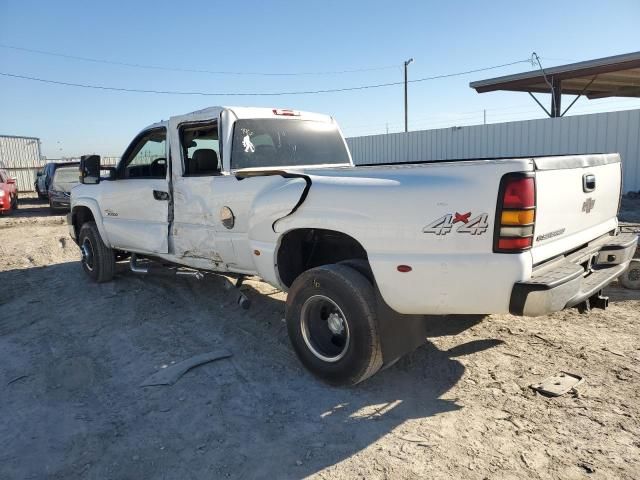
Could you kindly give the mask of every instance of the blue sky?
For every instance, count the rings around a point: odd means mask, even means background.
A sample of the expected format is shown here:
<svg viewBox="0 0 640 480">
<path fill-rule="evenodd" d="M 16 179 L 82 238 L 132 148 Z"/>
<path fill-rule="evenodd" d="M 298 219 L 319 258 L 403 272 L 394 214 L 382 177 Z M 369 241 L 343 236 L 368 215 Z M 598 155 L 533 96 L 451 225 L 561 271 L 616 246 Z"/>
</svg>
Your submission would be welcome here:
<svg viewBox="0 0 640 480">
<path fill-rule="evenodd" d="M 0 0 L 0 44 L 114 61 L 180 68 L 250 72 L 322 72 L 393 66 L 385 69 L 341 74 L 284 76 L 235 76 L 143 69 L 81 61 L 0 48 L 0 72 L 71 82 L 146 89 L 223 92 L 288 91 L 333 88 L 402 81 L 402 61 L 412 56 L 416 60 L 409 68 L 410 78 L 464 71 L 526 59 L 536 50 L 547 66 L 640 50 L 640 0 L 516 2 L 512 1 L 243 1 L 111 1 L 107 2 Z M 280 106 L 329 113 L 336 117 L 348 137 L 403 129 L 403 86 L 342 93 L 273 97 L 198 97 L 100 91 L 45 84 L 0 76 L 0 133 L 41 137 L 43 153 L 51 158 L 92 153 L 119 155 L 137 130 L 160 119 L 212 105 Z M 526 94 L 508 93 L 477 94 L 467 86 L 470 81 L 529 70 L 531 65 L 522 64 L 502 69 L 410 85 L 410 130 L 482 123 L 485 108 L 489 123 L 539 117 L 544 115 Z M 573 111 L 583 113 L 640 107 L 640 100 L 610 99 L 593 102 L 581 98 Z"/>
</svg>

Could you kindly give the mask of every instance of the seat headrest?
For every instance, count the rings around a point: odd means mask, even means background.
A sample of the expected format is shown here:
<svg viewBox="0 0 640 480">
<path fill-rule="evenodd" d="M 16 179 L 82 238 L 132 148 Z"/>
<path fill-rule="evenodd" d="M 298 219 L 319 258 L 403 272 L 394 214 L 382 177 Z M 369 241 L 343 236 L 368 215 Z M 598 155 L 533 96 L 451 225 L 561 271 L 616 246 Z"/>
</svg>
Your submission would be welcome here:
<svg viewBox="0 0 640 480">
<path fill-rule="evenodd" d="M 196 173 L 206 173 L 219 171 L 221 169 L 219 167 L 218 156 L 215 150 L 211 149 L 198 149 L 193 152 L 192 159 L 196 166 Z"/>
</svg>

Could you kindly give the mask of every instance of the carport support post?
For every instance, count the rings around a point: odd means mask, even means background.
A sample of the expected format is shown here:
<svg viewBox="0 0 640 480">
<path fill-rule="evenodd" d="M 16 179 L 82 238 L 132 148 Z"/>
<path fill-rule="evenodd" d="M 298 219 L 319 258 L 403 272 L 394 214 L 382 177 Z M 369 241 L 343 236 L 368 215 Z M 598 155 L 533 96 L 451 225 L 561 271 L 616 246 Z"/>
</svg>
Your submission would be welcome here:
<svg viewBox="0 0 640 480">
<path fill-rule="evenodd" d="M 407 68 L 409 64 L 413 62 L 413 58 L 411 58 L 404 62 L 404 129 L 405 133 L 408 132 L 408 83 Z"/>
<path fill-rule="evenodd" d="M 551 117 L 561 117 L 561 103 L 562 89 L 561 80 L 560 80 L 552 76 L 551 83 L 553 88 L 552 89 Z"/>
</svg>

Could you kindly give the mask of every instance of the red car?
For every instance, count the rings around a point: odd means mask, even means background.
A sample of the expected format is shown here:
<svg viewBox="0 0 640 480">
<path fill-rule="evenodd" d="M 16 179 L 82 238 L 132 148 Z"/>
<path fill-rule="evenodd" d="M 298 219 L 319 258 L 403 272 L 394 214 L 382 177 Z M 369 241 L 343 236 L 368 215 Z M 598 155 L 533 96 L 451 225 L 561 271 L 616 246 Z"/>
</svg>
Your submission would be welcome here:
<svg viewBox="0 0 640 480">
<path fill-rule="evenodd" d="M 18 199 L 18 193 L 15 179 L 11 178 L 5 170 L 0 170 L 0 213 L 10 213 L 13 209 L 17 209 Z"/>
</svg>

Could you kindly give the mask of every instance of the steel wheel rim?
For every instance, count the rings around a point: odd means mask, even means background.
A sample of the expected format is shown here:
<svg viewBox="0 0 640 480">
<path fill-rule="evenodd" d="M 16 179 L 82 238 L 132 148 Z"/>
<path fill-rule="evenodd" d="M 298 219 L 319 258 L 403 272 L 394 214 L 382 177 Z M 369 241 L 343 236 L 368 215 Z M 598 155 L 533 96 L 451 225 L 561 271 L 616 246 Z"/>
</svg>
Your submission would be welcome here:
<svg viewBox="0 0 640 480">
<path fill-rule="evenodd" d="M 300 317 L 300 324 L 303 339 L 308 349 L 318 358 L 326 362 L 333 363 L 338 361 L 346 355 L 350 342 L 350 334 L 349 327 L 346 317 L 339 306 L 331 299 L 323 295 L 314 295 L 306 300 L 302 307 Z"/>
<path fill-rule="evenodd" d="M 94 265 L 94 253 L 92 244 L 89 238 L 85 238 L 82 243 L 80 250 L 82 255 L 82 261 L 83 263 L 89 271 L 93 271 Z"/>
</svg>

